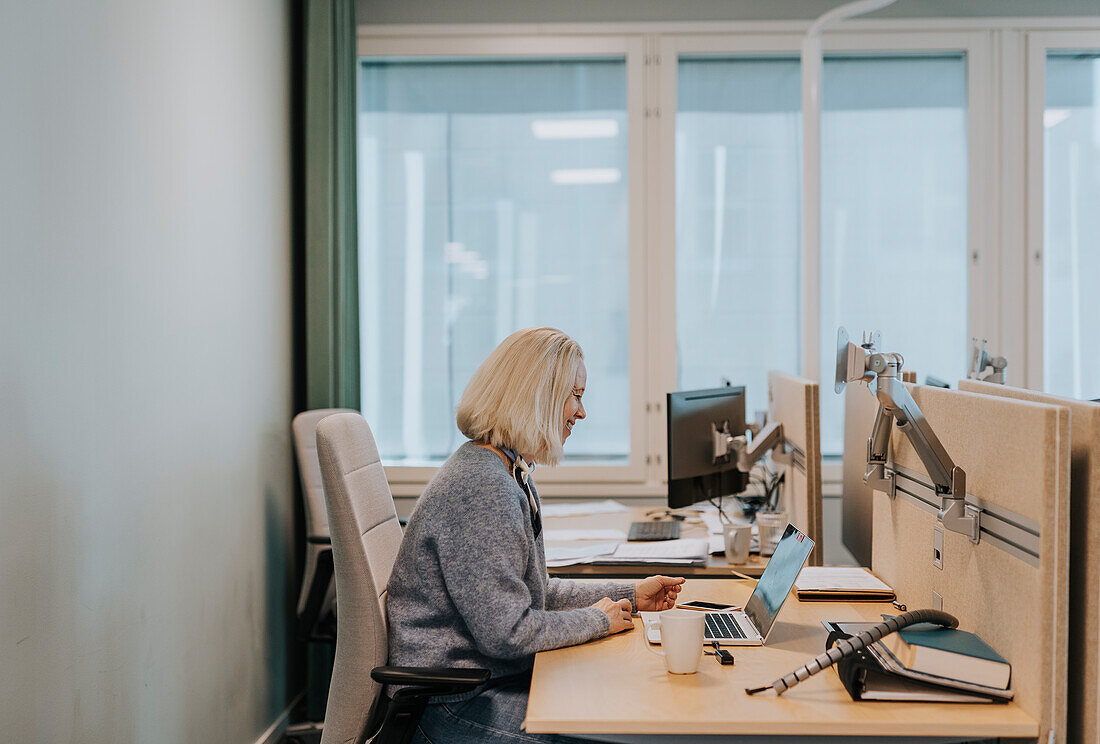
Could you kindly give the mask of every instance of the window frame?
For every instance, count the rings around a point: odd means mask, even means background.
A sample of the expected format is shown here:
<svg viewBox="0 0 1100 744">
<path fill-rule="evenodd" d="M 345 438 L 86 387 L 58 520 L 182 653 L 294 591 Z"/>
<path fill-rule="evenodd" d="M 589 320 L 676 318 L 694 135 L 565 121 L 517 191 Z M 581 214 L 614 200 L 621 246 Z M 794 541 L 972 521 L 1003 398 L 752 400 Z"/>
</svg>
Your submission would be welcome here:
<svg viewBox="0 0 1100 744">
<path fill-rule="evenodd" d="M 1023 353 L 1027 361 L 1025 387 L 1043 391 L 1045 354 L 1044 337 L 1044 305 L 1045 223 L 1044 219 L 1045 181 L 1044 116 L 1046 108 L 1046 65 L 1048 52 L 1084 49 L 1100 51 L 1100 28 L 1087 29 L 1035 31 L 1026 34 L 1024 40 L 1026 72 L 1026 92 L 1024 96 L 1025 124 L 1025 189 L 1026 227 L 1021 259 L 1024 270 L 1024 284 L 1026 288 L 1026 332 Z"/>
<path fill-rule="evenodd" d="M 540 490 L 547 495 L 565 495 L 591 492 L 590 484 L 599 484 L 599 493 L 613 493 L 627 486 L 632 494 L 647 478 L 647 458 L 645 401 L 647 390 L 645 322 L 637 317 L 645 304 L 644 263 L 635 257 L 645 253 L 645 231 L 637 222 L 642 210 L 645 175 L 642 154 L 644 121 L 643 38 L 622 35 L 563 36 L 559 35 L 506 35 L 416 36 L 382 37 L 359 33 L 356 59 L 447 57 L 553 58 L 559 59 L 601 57 L 624 58 L 626 67 L 627 135 L 628 174 L 627 178 L 628 222 L 628 374 L 631 382 L 629 395 L 630 429 L 630 457 L 625 465 L 566 465 L 538 469 Z M 385 471 L 395 495 L 417 495 L 439 468 L 432 466 L 387 465 Z"/>
</svg>

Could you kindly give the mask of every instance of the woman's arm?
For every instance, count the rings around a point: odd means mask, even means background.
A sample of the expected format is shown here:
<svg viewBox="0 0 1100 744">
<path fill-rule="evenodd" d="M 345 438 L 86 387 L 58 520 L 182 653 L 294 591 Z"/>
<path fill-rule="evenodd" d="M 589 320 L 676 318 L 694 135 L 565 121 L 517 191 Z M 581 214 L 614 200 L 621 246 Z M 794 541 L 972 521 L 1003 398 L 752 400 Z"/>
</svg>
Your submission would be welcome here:
<svg viewBox="0 0 1100 744">
<path fill-rule="evenodd" d="M 440 520 L 436 547 L 446 590 L 482 653 L 490 657 L 503 659 L 520 658 L 545 650 L 581 643 L 606 635 L 611 627 L 608 615 L 596 607 L 578 607 L 567 611 L 533 610 L 531 592 L 524 580 L 530 548 L 525 528 L 526 515 L 514 493 L 506 493 L 504 484 L 493 492 L 456 494 L 453 513 L 436 515 Z"/>
<path fill-rule="evenodd" d="M 546 596 L 546 609 L 551 610 L 567 610 L 590 605 L 605 597 L 615 600 L 624 599 L 630 600 L 632 608 L 636 610 L 635 595 L 635 584 L 618 582 L 585 583 L 552 577 L 548 581 Z"/>
</svg>

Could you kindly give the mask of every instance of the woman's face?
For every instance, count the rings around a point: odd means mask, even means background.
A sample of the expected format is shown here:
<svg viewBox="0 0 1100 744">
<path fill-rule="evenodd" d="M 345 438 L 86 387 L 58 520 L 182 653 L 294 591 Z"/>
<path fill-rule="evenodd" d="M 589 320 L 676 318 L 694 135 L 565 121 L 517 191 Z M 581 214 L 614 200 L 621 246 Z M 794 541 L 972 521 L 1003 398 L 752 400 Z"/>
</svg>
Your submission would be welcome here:
<svg viewBox="0 0 1100 744">
<path fill-rule="evenodd" d="M 567 399 L 564 408 L 562 439 L 563 444 L 569 436 L 577 420 L 586 418 L 586 416 L 582 401 L 582 397 L 585 390 L 586 380 L 586 369 L 582 360 L 579 364 L 571 393 Z"/>
</svg>

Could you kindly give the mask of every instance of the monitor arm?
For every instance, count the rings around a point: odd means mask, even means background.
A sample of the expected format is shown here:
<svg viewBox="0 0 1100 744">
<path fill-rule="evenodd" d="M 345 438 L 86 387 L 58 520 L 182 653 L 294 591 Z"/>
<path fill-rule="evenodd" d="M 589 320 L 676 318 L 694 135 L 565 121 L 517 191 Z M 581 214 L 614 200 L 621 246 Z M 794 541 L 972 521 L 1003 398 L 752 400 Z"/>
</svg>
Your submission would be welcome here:
<svg viewBox="0 0 1100 744">
<path fill-rule="evenodd" d="M 1007 366 L 1007 359 L 1002 356 L 992 356 L 985 349 L 986 340 L 982 339 L 980 343 L 976 337 L 971 339 L 971 366 L 968 377 L 977 380 L 1005 385 L 1005 370 Z M 985 372 L 986 368 L 992 368 L 992 372 L 984 377 L 980 376 Z"/>
<path fill-rule="evenodd" d="M 893 421 L 897 421 L 899 431 L 906 435 L 933 482 L 936 494 L 941 497 L 940 520 L 946 529 L 966 535 L 973 542 L 979 542 L 980 526 L 980 512 L 965 505 L 966 486 L 964 470 L 954 464 L 901 379 L 901 370 L 905 360 L 900 354 L 875 352 L 875 344 L 881 341 L 878 333 L 859 346 L 849 342 L 846 331 L 841 327 L 838 337 L 837 375 L 835 389 L 839 394 L 848 382 L 866 382 L 880 404 L 868 443 L 867 470 L 863 480 L 869 485 L 892 494 L 894 474 L 886 469 L 888 447 Z"/>
<path fill-rule="evenodd" d="M 756 431 L 750 444 L 744 434 L 735 436 L 730 433 L 728 420 L 720 427 L 712 422 L 713 455 L 715 463 L 728 462 L 731 455 L 736 458 L 734 463 L 739 471 L 749 473 L 754 465 L 771 450 L 772 457 L 776 462 L 785 464 L 791 462 L 791 454 L 786 451 L 783 425 L 779 422 L 771 422 Z"/>
</svg>

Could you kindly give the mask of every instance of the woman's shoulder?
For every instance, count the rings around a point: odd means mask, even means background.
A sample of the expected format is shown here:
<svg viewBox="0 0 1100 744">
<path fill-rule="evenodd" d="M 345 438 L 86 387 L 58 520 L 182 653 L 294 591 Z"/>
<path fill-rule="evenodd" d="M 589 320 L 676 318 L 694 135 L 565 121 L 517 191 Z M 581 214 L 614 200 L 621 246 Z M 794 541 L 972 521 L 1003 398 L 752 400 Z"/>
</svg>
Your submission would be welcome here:
<svg viewBox="0 0 1100 744">
<path fill-rule="evenodd" d="M 442 497 L 453 503 L 455 497 L 473 500 L 489 498 L 499 501 L 499 495 L 515 492 L 523 494 L 507 468 L 495 452 L 468 442 L 457 449 L 440 468 L 428 484 L 421 498 L 430 501 Z"/>
</svg>

